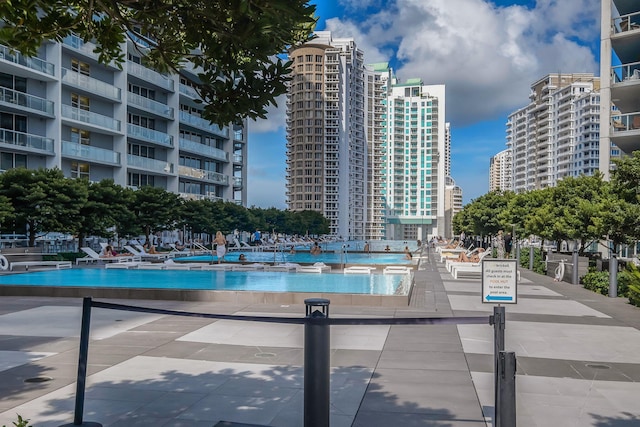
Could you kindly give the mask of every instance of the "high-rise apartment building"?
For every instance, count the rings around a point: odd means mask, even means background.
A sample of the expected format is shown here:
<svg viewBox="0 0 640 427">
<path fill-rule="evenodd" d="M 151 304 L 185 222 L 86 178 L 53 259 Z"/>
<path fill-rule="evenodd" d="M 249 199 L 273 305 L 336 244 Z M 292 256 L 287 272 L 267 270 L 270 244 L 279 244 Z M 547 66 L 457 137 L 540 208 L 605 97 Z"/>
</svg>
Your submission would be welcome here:
<svg viewBox="0 0 640 427">
<path fill-rule="evenodd" d="M 555 186 L 559 179 L 582 174 L 592 174 L 598 167 L 592 152 L 598 149 L 599 126 L 598 118 L 600 79 L 588 73 L 550 74 L 531 85 L 530 104 L 509 115 L 507 123 L 507 146 L 512 156 L 512 191 L 521 192 Z"/>
<path fill-rule="evenodd" d="M 434 235 L 445 235 L 445 156 L 446 152 L 445 89 L 444 85 L 424 85 L 421 79 L 410 79 L 403 83 L 395 83 L 390 87 L 386 101 L 385 130 L 386 137 L 383 143 L 386 149 L 385 188 L 386 210 L 386 238 L 400 240 L 418 239 L 425 240 Z"/>
<path fill-rule="evenodd" d="M 292 75 L 287 100 L 287 201 L 290 211 L 311 210 L 321 212 L 330 222 L 330 234 L 352 239 L 364 239 L 367 208 L 367 143 L 365 129 L 365 92 L 363 54 L 352 38 L 334 39 L 329 32 L 318 32 L 312 41 L 292 50 L 289 54 L 293 64 Z"/>
<path fill-rule="evenodd" d="M 607 180 L 612 164 L 611 159 L 623 153 L 628 154 L 640 149 L 640 2 L 631 0 L 601 0 L 601 45 L 600 72 L 602 79 L 600 121 L 600 147 L 610 147 L 610 150 L 599 150 L 599 168 Z"/>
<path fill-rule="evenodd" d="M 94 44 L 71 35 L 59 43 L 44 43 L 35 58 L 26 58 L 4 46 L 0 47 L 0 169 L 5 170 L 17 167 L 38 168 L 60 168 L 66 177 L 92 180 L 112 179 L 119 185 L 133 187 L 148 185 L 161 187 L 191 199 L 220 199 L 246 205 L 246 127 L 228 125 L 221 128 L 201 118 L 202 107 L 194 84 L 197 80 L 197 70 L 186 67 L 181 75 L 164 75 L 144 66 L 139 51 L 148 48 L 142 41 L 135 43 L 130 40 L 122 46 L 127 58 L 122 68 L 98 63 Z"/>
<path fill-rule="evenodd" d="M 489 171 L 489 192 L 500 190 L 506 191 L 511 190 L 512 178 L 511 174 L 512 172 L 512 167 L 511 163 L 512 157 L 510 149 L 506 149 L 491 157 Z"/>
</svg>

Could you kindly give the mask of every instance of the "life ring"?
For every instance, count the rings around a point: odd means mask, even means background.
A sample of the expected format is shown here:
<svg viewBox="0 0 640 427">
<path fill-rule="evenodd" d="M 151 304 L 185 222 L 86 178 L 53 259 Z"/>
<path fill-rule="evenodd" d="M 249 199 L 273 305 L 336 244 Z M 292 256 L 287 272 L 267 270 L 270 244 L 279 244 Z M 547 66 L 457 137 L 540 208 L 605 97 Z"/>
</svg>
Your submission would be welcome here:
<svg viewBox="0 0 640 427">
<path fill-rule="evenodd" d="M 7 259 L 4 255 L 0 255 L 0 270 L 7 270 L 9 267 L 9 263 Z"/>
<path fill-rule="evenodd" d="M 554 280 L 557 281 L 562 281 L 563 277 L 564 277 L 565 267 L 564 263 L 562 260 L 557 267 L 556 266 Z"/>
</svg>

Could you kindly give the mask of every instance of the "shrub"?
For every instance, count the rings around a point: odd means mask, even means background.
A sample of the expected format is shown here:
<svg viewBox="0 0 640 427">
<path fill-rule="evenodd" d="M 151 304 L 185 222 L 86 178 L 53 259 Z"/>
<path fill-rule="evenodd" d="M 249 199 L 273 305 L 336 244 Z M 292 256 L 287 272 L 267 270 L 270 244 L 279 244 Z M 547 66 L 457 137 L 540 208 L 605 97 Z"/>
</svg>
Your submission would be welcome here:
<svg viewBox="0 0 640 427">
<path fill-rule="evenodd" d="M 542 251 L 538 248 L 534 248 L 534 258 L 533 271 L 539 274 L 546 274 L 546 269 L 544 261 L 543 262 Z M 521 248 L 520 253 L 520 267 L 529 269 L 529 252 L 530 248 L 526 247 L 527 248 Z"/>
<path fill-rule="evenodd" d="M 18 419 L 11 424 L 16 427 L 31 427 L 31 425 L 29 423 L 29 419 L 24 419 L 19 415 L 18 414 Z M 7 426 L 2 426 L 5 427 Z"/>
<path fill-rule="evenodd" d="M 599 293 L 603 295 L 608 295 L 609 289 L 609 273 L 606 271 L 599 272 L 599 271 L 590 270 L 586 275 L 582 277 L 582 283 L 584 288 Z"/>
<path fill-rule="evenodd" d="M 628 290 L 628 296 L 629 300 L 632 305 L 640 307 L 640 286 L 638 285 L 629 285 Z"/>
</svg>

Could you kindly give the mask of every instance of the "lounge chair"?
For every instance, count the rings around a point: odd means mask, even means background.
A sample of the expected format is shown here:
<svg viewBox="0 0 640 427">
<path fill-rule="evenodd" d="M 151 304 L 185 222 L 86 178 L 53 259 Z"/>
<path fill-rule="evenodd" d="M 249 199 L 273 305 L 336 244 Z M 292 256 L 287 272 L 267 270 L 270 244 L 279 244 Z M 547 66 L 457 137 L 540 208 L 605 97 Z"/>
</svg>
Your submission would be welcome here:
<svg viewBox="0 0 640 427">
<path fill-rule="evenodd" d="M 128 245 L 125 245 L 124 248 L 128 251 L 132 253 L 136 256 L 142 259 L 153 259 L 160 260 L 169 258 L 169 254 L 149 254 L 144 251 L 141 251 Z"/>
<path fill-rule="evenodd" d="M 14 271 L 14 267 L 24 266 L 27 272 L 31 266 L 38 267 L 53 267 L 57 269 L 68 269 L 72 268 L 72 263 L 69 261 L 47 261 L 41 260 L 43 261 L 26 261 L 10 262 L 10 271 Z"/>
<path fill-rule="evenodd" d="M 410 267 L 400 266 L 388 266 L 383 269 L 383 274 L 410 274 L 414 270 Z"/>
<path fill-rule="evenodd" d="M 346 274 L 372 274 L 376 269 L 375 267 L 361 266 L 350 266 L 352 267 L 348 267 L 344 268 L 343 273 Z"/>
<path fill-rule="evenodd" d="M 81 250 L 87 254 L 87 257 L 81 258 L 76 259 L 76 266 L 81 262 L 95 262 L 116 263 L 138 261 L 142 259 L 138 256 L 134 255 L 130 256 L 126 256 L 102 257 L 96 252 L 92 248 L 86 247 L 82 247 Z"/>
<path fill-rule="evenodd" d="M 244 264 L 236 265 L 232 266 L 231 270 L 234 271 L 253 271 L 264 270 L 266 266 L 266 264 L 260 263 L 254 263 L 252 264 Z"/>
<path fill-rule="evenodd" d="M 201 269 L 205 266 L 210 265 L 207 263 L 202 263 L 182 262 L 178 263 L 171 259 L 163 261 L 162 265 L 164 265 L 166 270 L 197 270 Z"/>
<path fill-rule="evenodd" d="M 168 259 L 173 257 L 173 253 L 172 255 L 171 252 L 162 252 L 153 254 L 146 251 L 146 250 L 143 245 L 139 244 L 135 244 L 134 246 L 143 254 L 143 256 L 151 257 L 155 257 L 158 259 Z"/>
<path fill-rule="evenodd" d="M 296 268 L 296 272 L 305 273 L 320 273 L 329 272 L 331 271 L 331 267 L 321 262 L 317 262 L 312 265 L 305 266 L 301 266 Z"/>
<path fill-rule="evenodd" d="M 282 264 L 278 264 L 270 266 L 265 267 L 265 271 L 279 271 L 290 272 L 295 271 L 298 267 L 302 266 L 300 264 L 296 263 L 280 263 Z"/>
</svg>

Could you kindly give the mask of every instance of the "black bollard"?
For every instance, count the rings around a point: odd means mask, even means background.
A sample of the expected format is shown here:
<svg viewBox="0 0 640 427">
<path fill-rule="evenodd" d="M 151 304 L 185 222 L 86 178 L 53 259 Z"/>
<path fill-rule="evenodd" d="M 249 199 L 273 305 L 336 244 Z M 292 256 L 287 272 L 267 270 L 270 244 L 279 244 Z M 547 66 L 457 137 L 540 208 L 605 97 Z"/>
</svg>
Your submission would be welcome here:
<svg viewBox="0 0 640 427">
<path fill-rule="evenodd" d="M 612 298 L 617 298 L 617 280 L 618 262 L 616 254 L 612 254 L 612 255 L 609 261 L 609 292 L 608 296 Z"/>
<path fill-rule="evenodd" d="M 306 318 L 304 340 L 304 427 L 329 427 L 330 419 L 330 327 L 327 321 L 329 313 L 330 300 L 321 298 L 311 298 L 305 300 L 306 310 Z M 314 311 L 314 307 L 321 307 L 321 310 Z"/>
<path fill-rule="evenodd" d="M 499 361 L 500 353 L 504 352 L 505 346 L 504 332 L 505 328 L 505 307 L 501 306 L 494 306 L 494 314 L 490 318 L 490 324 L 494 326 L 494 418 L 495 420 L 500 410 L 500 401 L 498 392 L 499 390 Z M 496 422 L 495 427 L 501 427 Z"/>
<path fill-rule="evenodd" d="M 85 426 L 83 427 L 102 427 L 101 424 L 93 422 L 83 422 L 83 417 L 85 390 L 89 341 L 92 300 L 90 296 L 83 299 L 83 305 L 79 351 L 79 357 L 77 379 L 76 394 L 74 414 L 74 420 L 73 424 L 65 424 L 59 427 Z"/>
<path fill-rule="evenodd" d="M 534 267 L 534 246 L 531 244 L 530 243 L 529 250 L 529 270 L 531 270 L 532 271 Z"/>
<path fill-rule="evenodd" d="M 579 276 L 578 272 L 579 262 L 578 252 L 577 248 L 574 248 L 573 253 L 572 264 L 572 284 L 576 285 L 579 284 Z"/>
<path fill-rule="evenodd" d="M 496 409 L 495 420 L 494 427 L 516 427 L 516 358 L 514 352 L 506 352 L 504 351 L 499 353 L 497 379 L 498 377 L 498 398 L 499 404 Z"/>
</svg>

